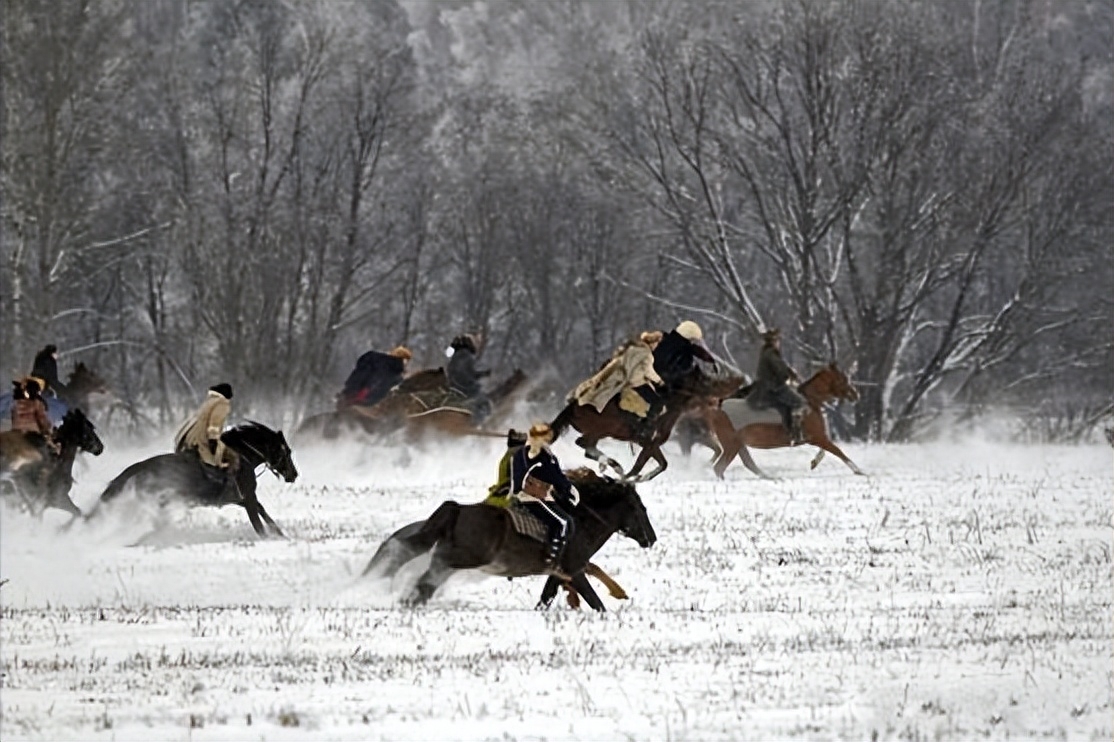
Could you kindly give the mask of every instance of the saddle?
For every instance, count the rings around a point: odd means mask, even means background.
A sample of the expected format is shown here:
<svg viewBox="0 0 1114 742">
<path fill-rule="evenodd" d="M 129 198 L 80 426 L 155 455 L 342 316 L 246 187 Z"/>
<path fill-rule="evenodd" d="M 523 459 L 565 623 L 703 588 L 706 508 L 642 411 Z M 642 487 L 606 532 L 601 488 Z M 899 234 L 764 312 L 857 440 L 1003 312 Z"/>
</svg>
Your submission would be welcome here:
<svg viewBox="0 0 1114 742">
<path fill-rule="evenodd" d="M 518 505 L 512 501 L 507 510 L 514 528 L 515 532 L 543 544 L 547 542 L 547 529 L 544 523 L 527 509 Z"/>
</svg>

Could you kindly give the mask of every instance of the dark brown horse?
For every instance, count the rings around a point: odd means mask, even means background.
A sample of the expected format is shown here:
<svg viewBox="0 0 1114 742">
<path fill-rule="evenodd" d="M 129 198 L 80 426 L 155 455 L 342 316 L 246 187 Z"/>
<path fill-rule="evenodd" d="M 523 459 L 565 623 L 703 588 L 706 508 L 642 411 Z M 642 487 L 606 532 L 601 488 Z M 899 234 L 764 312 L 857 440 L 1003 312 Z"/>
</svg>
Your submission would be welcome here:
<svg viewBox="0 0 1114 742">
<path fill-rule="evenodd" d="M 334 439 L 342 435 L 359 435 L 382 436 L 404 429 L 411 438 L 433 431 L 458 436 L 473 435 L 477 432 L 471 413 L 460 395 L 450 390 L 443 367 L 419 371 L 407 377 L 376 405 L 369 407 L 353 406 L 309 417 L 297 428 L 296 439 L 311 437 Z M 517 370 L 488 395 L 493 407 L 488 419 L 498 425 L 512 409 L 524 389 L 527 378 L 524 372 Z"/>
<path fill-rule="evenodd" d="M 723 451 L 713 468 L 720 479 L 736 454 L 744 453 L 744 464 L 752 471 L 762 477 L 767 477 L 745 453 L 748 447 L 767 449 L 793 446 L 789 431 L 783 425 L 779 412 L 774 409 L 755 410 L 746 399 L 732 398 L 723 401 L 719 409 L 706 411 L 705 418 L 715 432 Z M 802 432 L 806 442 L 821 449 L 810 463 L 813 470 L 828 451 L 843 460 L 856 474 L 864 474 L 828 436 L 823 410 L 824 404 L 837 400 L 856 402 L 860 396 L 846 374 L 834 362 L 824 367 L 801 385 L 798 390 L 807 400 L 808 408 L 801 422 Z"/>
<path fill-rule="evenodd" d="M 625 481 L 646 481 L 662 473 L 669 466 L 660 448 L 668 439 L 677 420 L 686 412 L 714 405 L 737 390 L 742 382 L 740 377 L 709 377 L 697 368 L 672 389 L 667 392 L 663 410 L 651 424 L 645 424 L 633 415 L 619 408 L 619 397 L 612 398 L 599 413 L 592 405 L 581 405 L 572 400 L 550 424 L 556 438 L 570 425 L 582 434 L 576 441 L 588 457 L 616 471 Z M 606 438 L 638 444 L 642 448 L 630 472 L 625 472 L 620 464 L 599 450 L 598 442 Z M 656 462 L 657 468 L 645 474 L 639 474 L 651 458 Z"/>
<path fill-rule="evenodd" d="M 492 575 L 511 577 L 549 575 L 551 579 L 545 589 L 551 600 L 561 582 L 568 581 L 592 608 L 601 611 L 605 608 L 587 579 L 585 571 L 590 559 L 614 533 L 621 532 L 646 549 L 657 539 L 643 504 L 632 484 L 604 479 L 590 472 L 583 471 L 573 479 L 581 495 L 580 504 L 568 510 L 574 522 L 573 532 L 558 564 L 546 564 L 542 543 L 516 531 L 507 509 L 483 504 L 461 505 L 452 501 L 445 502 L 418 528 L 407 527 L 388 538 L 379 548 L 362 574 L 377 578 L 391 578 L 408 562 L 432 550 L 431 563 L 406 599 L 411 604 L 425 603 L 454 572 L 465 569 L 478 569 Z"/>
</svg>

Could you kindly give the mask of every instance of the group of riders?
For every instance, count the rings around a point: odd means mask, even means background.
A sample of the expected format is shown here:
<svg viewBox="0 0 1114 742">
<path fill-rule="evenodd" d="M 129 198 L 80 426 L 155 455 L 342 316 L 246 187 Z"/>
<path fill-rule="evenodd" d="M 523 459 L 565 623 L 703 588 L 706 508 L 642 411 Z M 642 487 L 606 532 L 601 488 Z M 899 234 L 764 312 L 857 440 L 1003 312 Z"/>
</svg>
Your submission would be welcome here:
<svg viewBox="0 0 1114 742">
<path fill-rule="evenodd" d="M 577 386 L 568 396 L 569 401 L 602 411 L 613 399 L 641 431 L 650 432 L 674 390 L 705 361 L 718 369 L 718 361 L 705 343 L 700 325 L 687 319 L 668 332 L 645 331 L 621 344 L 595 374 Z M 546 558 L 555 563 L 569 538 L 573 521 L 568 513 L 579 503 L 579 495 L 550 449 L 555 434 L 547 423 L 537 422 L 525 434 L 512 429 L 507 433 L 507 448 L 499 463 L 496 482 L 489 490 L 486 504 L 503 507 L 516 506 L 527 510 L 545 525 L 547 531 Z M 173 439 L 176 453 L 196 457 L 210 477 L 223 479 L 234 474 L 238 465 L 236 453 L 222 444 L 221 435 L 231 411 L 232 387 L 225 381 L 210 387 L 200 407 L 181 427 Z M 772 329 L 765 331 L 754 383 L 745 391 L 754 406 L 777 408 L 795 444 L 801 442 L 800 420 L 806 401 L 794 387 L 801 379 L 780 353 L 780 331 Z M 12 429 L 22 431 L 46 457 L 54 450 L 44 394 L 59 395 L 65 388 L 58 379 L 56 346 L 48 345 L 35 356 L 32 373 L 13 384 Z M 337 409 L 371 410 L 405 379 L 412 352 L 402 345 L 387 352 L 372 350 L 360 356 L 336 399 Z M 492 372 L 477 365 L 483 341 L 480 334 L 466 333 L 454 337 L 447 352 L 450 357 L 444 371 L 448 388 L 470 412 L 477 425 L 490 415 L 492 406 L 480 382 Z"/>
<path fill-rule="evenodd" d="M 602 411 L 613 399 L 630 418 L 644 435 L 652 431 L 672 392 L 697 369 L 699 360 L 718 368 L 718 362 L 704 340 L 700 325 L 687 319 L 668 332 L 646 331 L 622 343 L 596 373 L 577 386 L 568 396 L 569 401 Z M 546 557 L 551 563 L 557 561 L 574 525 L 569 512 L 577 506 L 580 496 L 549 447 L 555 436 L 548 423 L 536 422 L 524 433 L 511 429 L 506 436 L 507 448 L 498 465 L 496 482 L 489 489 L 486 504 L 501 507 L 522 507 L 544 524 L 547 532 Z M 777 408 L 794 444 L 802 442 L 800 421 L 806 402 L 794 386 L 801 378 L 781 355 L 779 330 L 771 329 L 764 332 L 755 381 L 745 392 L 755 406 Z M 400 345 L 387 353 L 372 350 L 360 356 L 337 399 L 337 409 L 372 409 L 403 381 L 412 353 Z M 484 393 L 480 380 L 492 373 L 476 364 L 483 339 L 477 334 L 462 334 L 453 339 L 448 352 L 451 358 L 445 369 L 446 383 L 471 412 L 477 425 L 491 413 L 491 403 Z"/>
</svg>

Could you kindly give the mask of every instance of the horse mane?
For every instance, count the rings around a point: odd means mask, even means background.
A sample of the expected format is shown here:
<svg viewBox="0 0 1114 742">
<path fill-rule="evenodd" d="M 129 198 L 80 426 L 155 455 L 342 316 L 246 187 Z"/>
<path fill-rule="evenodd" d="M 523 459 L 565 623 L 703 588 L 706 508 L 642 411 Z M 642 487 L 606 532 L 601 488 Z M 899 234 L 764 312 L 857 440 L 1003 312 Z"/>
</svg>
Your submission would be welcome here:
<svg viewBox="0 0 1114 742">
<path fill-rule="evenodd" d="M 220 437 L 225 444 L 234 447 L 237 443 L 264 438 L 273 438 L 281 434 L 280 433 L 257 421 L 248 420 L 243 423 L 223 432 Z"/>
<path fill-rule="evenodd" d="M 446 377 L 443 367 L 424 369 L 404 378 L 393 390 L 395 394 L 404 394 L 437 390 L 444 388 L 447 384 Z"/>
<path fill-rule="evenodd" d="M 626 498 L 633 494 L 637 495 L 634 485 L 629 482 L 620 481 L 601 476 L 591 469 L 586 467 L 581 467 L 565 472 L 567 477 L 577 488 L 583 497 L 582 502 L 600 505 L 607 505 Z"/>
</svg>

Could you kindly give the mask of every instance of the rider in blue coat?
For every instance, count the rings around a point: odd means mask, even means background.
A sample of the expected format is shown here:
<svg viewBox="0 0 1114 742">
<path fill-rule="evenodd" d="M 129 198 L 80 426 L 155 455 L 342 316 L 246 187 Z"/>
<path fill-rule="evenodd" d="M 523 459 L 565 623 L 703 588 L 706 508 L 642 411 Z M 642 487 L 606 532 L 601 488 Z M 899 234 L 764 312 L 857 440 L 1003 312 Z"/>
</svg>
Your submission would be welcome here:
<svg viewBox="0 0 1114 742">
<path fill-rule="evenodd" d="M 557 562 L 563 548 L 571 536 L 573 525 L 572 517 L 560 506 L 571 509 L 579 503 L 579 492 L 564 474 L 556 457 L 548 447 L 553 439 L 553 431 L 547 423 L 535 423 L 528 432 L 526 445 L 518 449 L 511 461 L 511 495 L 518 505 L 526 508 L 546 525 L 548 533 L 546 555 L 546 561 L 550 564 Z"/>
</svg>

